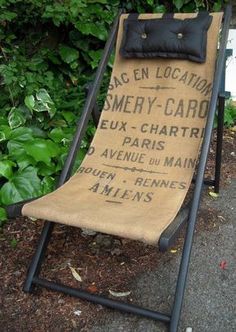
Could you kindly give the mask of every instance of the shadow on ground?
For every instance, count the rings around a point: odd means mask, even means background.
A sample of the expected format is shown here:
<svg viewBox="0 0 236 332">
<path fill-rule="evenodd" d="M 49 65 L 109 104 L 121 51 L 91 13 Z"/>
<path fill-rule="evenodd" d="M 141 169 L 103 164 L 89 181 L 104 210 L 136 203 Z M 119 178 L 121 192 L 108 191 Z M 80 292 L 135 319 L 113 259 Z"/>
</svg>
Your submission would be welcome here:
<svg viewBox="0 0 236 332">
<path fill-rule="evenodd" d="M 215 200 L 204 199 L 203 206 L 206 205 L 208 209 L 213 209 L 218 211 L 217 216 L 220 222 L 212 226 L 216 228 L 210 231 L 198 232 L 195 237 L 191 259 L 191 263 L 182 313 L 179 331 L 185 331 L 186 327 L 192 327 L 194 332 L 231 332 L 236 331 L 236 263 L 236 217 L 236 180 L 234 180 L 227 189 L 222 190 L 219 198 Z M 173 258 L 165 262 L 160 269 L 144 274 L 136 280 L 132 287 L 135 301 L 150 308 L 155 309 L 159 308 L 164 311 L 169 309 L 169 305 L 173 296 L 177 270 L 179 264 L 180 254 L 176 253 Z M 167 331 L 166 327 L 162 324 L 154 322 L 150 320 L 140 318 L 107 310 L 106 318 L 96 326 L 92 328 L 91 332 L 116 332 L 120 331 L 129 332 L 141 332 L 145 331 L 152 332 L 156 331 L 161 332 Z"/>
</svg>

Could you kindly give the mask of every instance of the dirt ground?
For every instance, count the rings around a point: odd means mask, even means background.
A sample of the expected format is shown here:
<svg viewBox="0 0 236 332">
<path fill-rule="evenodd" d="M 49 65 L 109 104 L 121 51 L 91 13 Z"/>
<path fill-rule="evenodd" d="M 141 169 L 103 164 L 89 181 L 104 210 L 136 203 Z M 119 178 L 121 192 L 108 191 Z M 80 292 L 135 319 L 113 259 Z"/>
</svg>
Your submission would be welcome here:
<svg viewBox="0 0 236 332">
<path fill-rule="evenodd" d="M 15 220 L 9 220 L 0 231 L 0 328 L 1 332 L 38 331 L 36 332 L 55 331 L 88 331 L 103 318 L 107 310 L 97 305 L 90 304 L 80 300 L 44 289 L 36 289 L 34 294 L 25 294 L 22 289 L 29 263 L 34 251 L 42 226 L 42 221 L 33 221 L 26 218 L 19 218 Z M 53 239 L 48 249 L 46 259 L 42 269 L 42 276 L 55 281 L 59 281 L 73 287 L 80 287 L 93 293 L 97 293 L 112 297 L 109 291 L 118 292 L 126 292 L 129 288 L 129 283 L 138 276 L 157 267 L 163 254 L 159 253 L 157 248 L 133 241 L 96 233 L 89 235 L 75 228 L 56 225 L 53 235 Z M 232 177 L 236 177 L 235 149 L 236 137 L 235 131 L 226 130 L 224 134 L 222 173 L 222 186 L 226 188 Z M 211 230 L 217 222 L 217 212 L 213 209 L 200 209 L 197 233 L 205 229 Z M 215 149 L 215 136 L 214 138 L 206 172 L 206 176 L 212 176 L 214 167 Z M 184 241 L 182 235 L 176 245 L 171 250 L 178 250 Z M 126 300 L 132 302 L 132 296 L 125 296 Z M 77 274 L 73 274 L 73 267 Z M 80 276 L 82 281 L 77 281 Z"/>
</svg>

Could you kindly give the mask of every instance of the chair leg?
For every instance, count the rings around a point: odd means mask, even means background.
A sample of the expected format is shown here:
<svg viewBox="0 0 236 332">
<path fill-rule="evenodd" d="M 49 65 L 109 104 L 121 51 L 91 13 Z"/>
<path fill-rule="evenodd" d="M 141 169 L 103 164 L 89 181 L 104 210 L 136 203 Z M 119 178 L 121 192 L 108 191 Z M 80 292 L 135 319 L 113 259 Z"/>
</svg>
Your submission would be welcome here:
<svg viewBox="0 0 236 332">
<path fill-rule="evenodd" d="M 24 292 L 32 292 L 33 284 L 33 278 L 38 276 L 48 244 L 50 240 L 54 225 L 54 223 L 47 221 L 47 223 L 46 221 L 42 230 L 37 249 L 36 250 L 28 270 L 27 277 L 23 287 Z"/>
<path fill-rule="evenodd" d="M 189 224 L 188 227 L 182 255 L 177 282 L 175 294 L 174 301 L 172 309 L 171 316 L 169 332 L 177 332 L 179 322 L 180 318 L 184 294 L 186 286 L 186 282 L 188 271 L 190 259 L 192 245 L 195 226 L 196 219 L 194 218 L 195 219 L 193 223 Z"/>
<path fill-rule="evenodd" d="M 221 171 L 222 151 L 223 136 L 224 122 L 224 117 L 225 101 L 225 97 L 220 95 L 219 100 L 218 110 L 217 129 L 217 141 L 216 150 L 215 169 L 215 193 L 219 193 L 220 187 L 220 177 Z"/>
</svg>

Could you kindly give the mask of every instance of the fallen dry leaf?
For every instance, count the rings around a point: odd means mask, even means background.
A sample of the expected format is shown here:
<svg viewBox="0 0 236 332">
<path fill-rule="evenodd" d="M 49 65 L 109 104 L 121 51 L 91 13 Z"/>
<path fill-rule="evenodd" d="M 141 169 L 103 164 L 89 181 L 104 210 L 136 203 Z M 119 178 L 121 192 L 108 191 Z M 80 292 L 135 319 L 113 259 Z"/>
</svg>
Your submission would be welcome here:
<svg viewBox="0 0 236 332">
<path fill-rule="evenodd" d="M 112 296 L 117 297 L 123 297 L 127 296 L 131 294 L 131 291 L 123 292 L 116 292 L 109 290 L 109 292 Z"/>
<path fill-rule="evenodd" d="M 82 278 L 81 277 L 75 269 L 76 268 L 74 268 L 70 266 L 69 267 L 71 271 L 73 276 L 77 281 L 82 282 Z"/>
<path fill-rule="evenodd" d="M 224 221 L 226 220 L 223 216 L 219 215 L 218 214 L 218 218 Z"/>
<path fill-rule="evenodd" d="M 219 194 L 214 192 L 210 191 L 209 194 L 212 198 L 218 198 Z"/>
<path fill-rule="evenodd" d="M 37 218 L 32 217 L 28 217 L 29 220 L 33 221 L 33 222 L 37 220 Z"/>
</svg>

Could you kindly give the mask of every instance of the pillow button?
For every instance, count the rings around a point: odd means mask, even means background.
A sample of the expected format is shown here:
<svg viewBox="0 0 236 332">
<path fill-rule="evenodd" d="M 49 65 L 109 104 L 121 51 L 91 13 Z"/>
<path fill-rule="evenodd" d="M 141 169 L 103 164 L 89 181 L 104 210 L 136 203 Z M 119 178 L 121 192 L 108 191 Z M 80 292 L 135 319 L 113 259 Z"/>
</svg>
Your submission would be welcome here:
<svg viewBox="0 0 236 332">
<path fill-rule="evenodd" d="M 142 39 L 146 39 L 147 38 L 147 34 L 146 33 L 142 33 L 141 36 Z"/>
<path fill-rule="evenodd" d="M 182 39 L 183 38 L 183 34 L 182 33 L 178 33 L 177 36 L 178 39 Z"/>
</svg>

